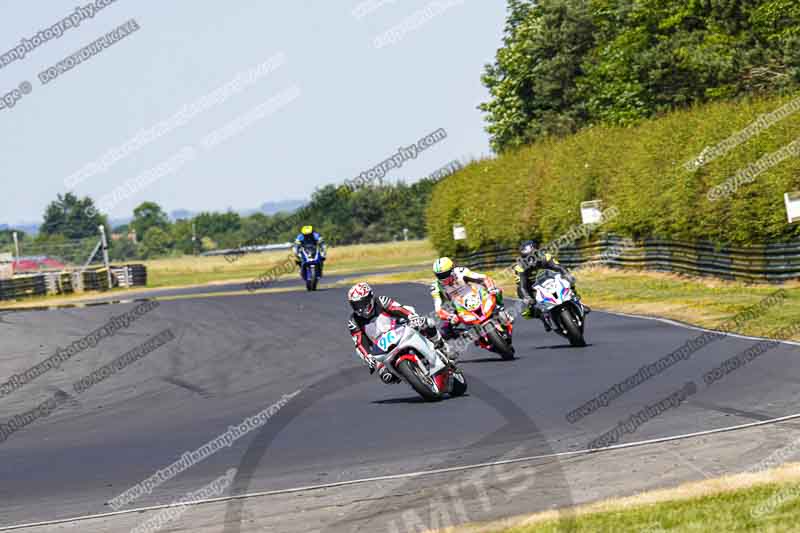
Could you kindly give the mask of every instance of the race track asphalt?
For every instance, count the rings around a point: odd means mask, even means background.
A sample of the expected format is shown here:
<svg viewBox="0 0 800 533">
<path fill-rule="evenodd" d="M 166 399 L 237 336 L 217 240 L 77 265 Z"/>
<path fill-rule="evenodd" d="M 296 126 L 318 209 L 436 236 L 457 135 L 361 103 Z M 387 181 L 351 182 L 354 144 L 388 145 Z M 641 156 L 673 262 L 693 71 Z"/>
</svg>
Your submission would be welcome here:
<svg viewBox="0 0 800 533">
<path fill-rule="evenodd" d="M 505 363 L 490 353 L 472 347 L 461 359 L 471 391 L 464 397 L 431 404 L 422 403 L 407 385 L 383 385 L 356 360 L 346 326 L 345 288 L 325 288 L 315 293 L 300 291 L 166 301 L 128 327 L 0 400 L 0 423 L 32 408 L 55 393 L 68 399 L 53 413 L 10 435 L 0 446 L 0 526 L 108 512 L 107 501 L 286 395 L 299 391 L 267 424 L 131 503 L 127 509 L 170 502 L 237 467 L 233 494 L 282 489 L 587 448 L 588 443 L 647 405 L 663 399 L 693 380 L 698 391 L 680 404 L 647 421 L 619 441 L 629 442 L 719 428 L 799 413 L 800 351 L 789 343 L 776 346 L 710 386 L 701 377 L 708 370 L 759 342 L 735 337 L 719 339 L 573 424 L 564 418 L 568 412 L 703 332 L 659 321 L 595 312 L 588 317 L 586 348 L 571 348 L 562 338 L 544 332 L 539 321 L 517 321 L 514 338 L 518 359 Z M 135 305 L 123 305 L 2 314 L 0 375 L 6 377 L 30 367 Z M 177 338 L 81 394 L 74 392 L 71 384 L 166 328 Z M 432 308 L 427 288 L 416 284 L 380 285 L 379 291 L 427 313 Z M 569 488 L 554 486 L 553 503 L 570 504 Z"/>
</svg>

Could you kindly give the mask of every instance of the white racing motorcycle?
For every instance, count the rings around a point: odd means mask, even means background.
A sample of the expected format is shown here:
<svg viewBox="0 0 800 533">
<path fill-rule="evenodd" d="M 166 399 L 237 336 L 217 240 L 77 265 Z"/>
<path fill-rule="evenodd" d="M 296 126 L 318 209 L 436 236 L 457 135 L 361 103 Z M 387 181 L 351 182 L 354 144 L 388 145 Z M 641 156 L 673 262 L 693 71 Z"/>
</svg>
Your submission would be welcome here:
<svg viewBox="0 0 800 533">
<path fill-rule="evenodd" d="M 366 326 L 365 333 L 374 345 L 372 356 L 378 361 L 377 369 L 387 371 L 397 378 L 408 383 L 425 401 L 434 401 L 442 399 L 444 395 L 462 396 L 467 391 L 467 383 L 461 370 L 437 350 L 430 341 L 404 321 L 382 315 L 378 319 Z"/>
<path fill-rule="evenodd" d="M 572 346 L 585 346 L 584 334 L 585 310 L 582 304 L 572 289 L 572 285 L 557 272 L 550 270 L 543 270 L 538 273 L 534 283 L 536 306 L 550 323 L 555 332 L 568 339 Z"/>
</svg>

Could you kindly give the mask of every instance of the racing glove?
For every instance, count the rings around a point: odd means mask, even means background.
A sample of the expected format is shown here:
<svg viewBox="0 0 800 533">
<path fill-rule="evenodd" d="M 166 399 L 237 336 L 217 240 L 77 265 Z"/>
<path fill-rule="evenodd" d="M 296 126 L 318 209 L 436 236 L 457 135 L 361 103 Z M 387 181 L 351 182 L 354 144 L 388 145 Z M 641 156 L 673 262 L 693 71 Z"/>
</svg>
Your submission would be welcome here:
<svg viewBox="0 0 800 533">
<path fill-rule="evenodd" d="M 413 328 L 419 330 L 425 327 L 427 322 L 425 318 L 417 314 L 413 314 L 408 317 L 409 325 Z"/>
<path fill-rule="evenodd" d="M 374 358 L 370 356 L 363 357 L 365 362 L 369 368 L 370 375 L 372 375 L 375 371 L 377 366 L 377 362 Z"/>
</svg>

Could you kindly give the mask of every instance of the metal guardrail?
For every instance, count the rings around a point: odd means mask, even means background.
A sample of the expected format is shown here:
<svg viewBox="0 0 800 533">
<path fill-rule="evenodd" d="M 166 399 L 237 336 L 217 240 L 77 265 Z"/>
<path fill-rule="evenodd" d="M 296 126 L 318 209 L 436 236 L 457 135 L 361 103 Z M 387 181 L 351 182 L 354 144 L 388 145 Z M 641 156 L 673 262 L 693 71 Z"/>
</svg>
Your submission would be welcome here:
<svg viewBox="0 0 800 533">
<path fill-rule="evenodd" d="M 591 264 L 630 269 L 658 271 L 711 276 L 734 280 L 779 282 L 794 279 L 800 279 L 800 242 L 771 244 L 747 247 L 718 246 L 710 242 L 693 242 L 659 239 L 630 240 L 612 235 L 608 235 L 561 248 L 556 254 L 560 262 L 569 268 Z M 466 254 L 456 254 L 454 258 L 461 264 L 477 269 L 493 269 L 505 267 L 514 263 L 518 256 L 516 248 L 497 247 Z"/>
<path fill-rule="evenodd" d="M 276 250 L 282 250 L 292 248 L 293 244 L 294 243 L 289 242 L 285 243 L 245 246 L 233 249 L 223 249 L 204 252 L 199 255 L 203 256 L 237 255 L 243 255 L 249 253 L 261 253 Z"/>
</svg>

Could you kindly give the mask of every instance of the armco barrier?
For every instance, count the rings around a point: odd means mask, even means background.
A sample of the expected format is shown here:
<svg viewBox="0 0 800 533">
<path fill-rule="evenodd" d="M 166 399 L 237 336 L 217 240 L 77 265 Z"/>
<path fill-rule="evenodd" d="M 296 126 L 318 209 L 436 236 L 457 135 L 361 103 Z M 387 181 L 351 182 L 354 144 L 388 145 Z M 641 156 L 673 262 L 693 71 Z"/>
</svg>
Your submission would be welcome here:
<svg viewBox="0 0 800 533">
<path fill-rule="evenodd" d="M 561 263 L 570 268 L 585 265 L 597 264 L 620 268 L 659 271 L 712 276 L 733 280 L 777 282 L 800 278 L 800 242 L 773 244 L 746 247 L 717 246 L 709 242 L 692 242 L 658 239 L 629 240 L 612 235 L 597 238 L 563 247 L 555 253 Z M 494 247 L 471 253 L 456 254 L 454 258 L 461 264 L 477 269 L 497 269 L 513 264 L 518 255 L 516 248 Z"/>
<path fill-rule="evenodd" d="M 15 300 L 33 296 L 41 296 L 49 294 L 55 295 L 86 291 L 101 291 L 108 290 L 108 278 L 105 268 L 89 269 L 82 272 L 52 272 L 39 274 L 21 275 L 8 280 L 0 280 L 0 300 Z M 146 266 L 139 264 L 116 267 L 111 267 L 112 273 L 112 282 L 114 287 L 125 287 L 146 286 L 147 280 Z"/>
</svg>

